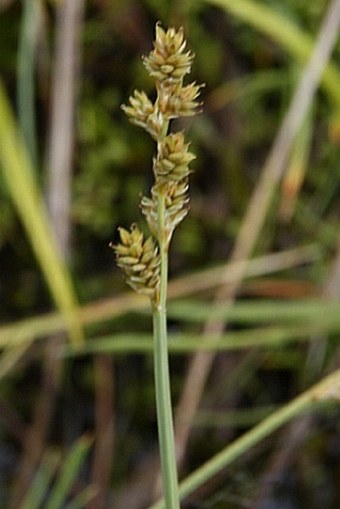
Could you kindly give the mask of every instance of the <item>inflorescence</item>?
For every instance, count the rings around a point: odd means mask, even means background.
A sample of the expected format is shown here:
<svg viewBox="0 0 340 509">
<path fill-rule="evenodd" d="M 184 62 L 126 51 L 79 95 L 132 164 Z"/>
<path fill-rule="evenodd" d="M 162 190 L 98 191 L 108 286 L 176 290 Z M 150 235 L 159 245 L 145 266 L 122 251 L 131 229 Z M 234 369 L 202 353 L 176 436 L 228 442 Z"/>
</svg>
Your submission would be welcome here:
<svg viewBox="0 0 340 509">
<path fill-rule="evenodd" d="M 184 131 L 168 133 L 170 120 L 197 114 L 200 110 L 201 103 L 197 101 L 202 86 L 194 82 L 188 85 L 183 85 L 184 77 L 190 73 L 194 55 L 187 50 L 182 27 L 177 31 L 172 27 L 165 31 L 158 22 L 156 26 L 156 35 L 153 49 L 148 56 L 143 57 L 143 62 L 149 74 L 155 81 L 157 96 L 153 103 L 144 91 L 135 91 L 129 99 L 129 105 L 121 106 L 131 123 L 143 128 L 157 143 L 157 151 L 153 159 L 154 182 L 149 197 L 142 197 L 141 209 L 147 221 L 152 235 L 146 239 L 136 224 L 132 224 L 130 231 L 123 228 L 119 229 L 120 241 L 117 245 L 109 244 L 115 251 L 118 266 L 124 271 L 128 284 L 136 291 L 150 297 L 152 302 L 157 301 L 160 281 L 159 233 L 158 203 L 161 196 L 164 200 L 165 205 L 162 237 L 165 241 L 168 248 L 174 229 L 186 216 L 188 209 L 189 165 L 195 156 L 189 149 L 190 144 L 185 141 Z"/>
</svg>

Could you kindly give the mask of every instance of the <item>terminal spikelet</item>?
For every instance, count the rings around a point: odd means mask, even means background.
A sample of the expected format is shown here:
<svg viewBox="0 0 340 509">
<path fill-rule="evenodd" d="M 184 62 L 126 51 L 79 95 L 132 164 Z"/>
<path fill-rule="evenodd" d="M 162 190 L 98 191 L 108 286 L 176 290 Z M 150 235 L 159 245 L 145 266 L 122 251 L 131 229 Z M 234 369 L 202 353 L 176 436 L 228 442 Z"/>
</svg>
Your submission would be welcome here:
<svg viewBox="0 0 340 509">
<path fill-rule="evenodd" d="M 143 58 L 144 64 L 150 76 L 154 77 L 157 81 L 176 82 L 183 80 L 184 76 L 190 72 L 192 63 L 194 56 L 190 51 L 184 52 L 186 45 L 182 27 L 177 31 L 172 27 L 165 31 L 158 23 L 156 26 L 156 34 L 153 51 L 150 52 L 148 56 Z"/>
</svg>

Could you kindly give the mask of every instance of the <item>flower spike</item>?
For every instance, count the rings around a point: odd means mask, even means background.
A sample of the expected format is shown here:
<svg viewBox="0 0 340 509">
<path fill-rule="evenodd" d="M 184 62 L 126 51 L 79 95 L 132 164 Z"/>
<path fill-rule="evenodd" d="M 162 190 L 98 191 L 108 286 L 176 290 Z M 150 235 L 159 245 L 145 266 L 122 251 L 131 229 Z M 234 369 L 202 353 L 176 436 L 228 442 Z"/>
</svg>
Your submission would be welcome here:
<svg viewBox="0 0 340 509">
<path fill-rule="evenodd" d="M 155 78 L 156 80 L 168 82 L 172 83 L 181 81 L 186 74 L 190 73 L 192 61 L 194 56 L 190 51 L 183 53 L 187 43 L 184 39 L 183 28 L 181 28 L 177 31 L 172 27 L 165 32 L 161 26 L 157 23 L 156 28 L 156 36 L 154 44 L 154 49 L 148 56 L 143 58 L 144 64 L 151 77 Z"/>
<path fill-rule="evenodd" d="M 137 292 L 146 295 L 151 298 L 154 298 L 159 286 L 159 260 L 158 249 L 153 239 L 150 237 L 144 240 L 144 236 L 136 224 L 132 224 L 130 231 L 119 227 L 120 241 L 116 246 L 111 242 L 110 247 L 115 251 L 117 264 L 125 272 L 127 283 Z"/>
<path fill-rule="evenodd" d="M 164 30 L 158 22 L 155 31 L 155 39 L 152 50 L 148 56 L 143 57 L 143 63 L 149 74 L 154 79 L 157 96 L 153 103 L 144 91 L 135 90 L 127 105 L 121 106 L 131 123 L 145 129 L 157 143 L 157 152 L 153 159 L 153 170 L 155 181 L 151 189 L 151 197 L 142 197 L 141 208 L 155 241 L 151 238 L 146 240 L 136 225 L 131 226 L 130 231 L 120 228 L 121 243 L 114 246 L 118 264 L 125 272 L 128 284 L 140 293 L 148 295 L 155 305 L 159 280 L 159 254 L 162 248 L 161 243 L 166 242 L 164 246 L 167 250 L 174 230 L 188 213 L 188 178 L 191 172 L 189 165 L 196 157 L 189 149 L 190 144 L 186 143 L 183 131 L 169 134 L 169 124 L 172 119 L 196 115 L 201 105 L 197 100 L 202 87 L 194 82 L 183 86 L 184 77 L 190 73 L 194 55 L 186 49 L 186 43 L 182 27 L 177 30 L 172 27 Z M 161 210 L 162 220 L 158 219 Z M 163 228 L 163 232 L 158 231 Z"/>
</svg>

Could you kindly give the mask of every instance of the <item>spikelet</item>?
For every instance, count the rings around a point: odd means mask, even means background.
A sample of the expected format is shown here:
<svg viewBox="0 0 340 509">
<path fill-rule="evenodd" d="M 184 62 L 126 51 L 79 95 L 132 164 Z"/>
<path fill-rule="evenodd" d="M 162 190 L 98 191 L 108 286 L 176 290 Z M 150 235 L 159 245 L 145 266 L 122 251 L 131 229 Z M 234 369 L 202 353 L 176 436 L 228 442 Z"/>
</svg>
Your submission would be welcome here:
<svg viewBox="0 0 340 509">
<path fill-rule="evenodd" d="M 158 145 L 158 151 L 157 156 L 154 160 L 154 164 L 153 168 L 156 180 L 156 181 L 161 182 L 179 181 L 188 177 L 190 172 L 189 167 L 190 162 L 196 157 L 193 153 L 189 152 L 189 143 L 185 143 L 183 131 L 175 133 L 171 133 L 162 140 Z"/>
<path fill-rule="evenodd" d="M 154 299 L 158 291 L 159 283 L 159 260 L 158 249 L 152 237 L 148 237 L 145 241 L 143 233 L 139 229 L 137 225 L 133 224 L 129 231 L 123 228 L 119 228 L 120 239 L 120 243 L 115 245 L 111 243 L 110 247 L 115 251 L 117 264 L 125 273 L 127 283 L 137 292 Z"/>
<path fill-rule="evenodd" d="M 161 26 L 156 24 L 156 37 L 154 43 L 154 49 L 147 57 L 143 57 L 144 64 L 150 76 L 154 78 L 157 92 L 157 98 L 154 104 L 144 92 L 136 90 L 129 99 L 129 105 L 122 105 L 122 109 L 127 115 L 132 123 L 144 129 L 157 141 L 161 135 L 164 123 L 172 119 L 188 116 L 192 116 L 200 112 L 201 103 L 197 101 L 202 85 L 198 85 L 194 82 L 183 87 L 183 80 L 186 74 L 190 73 L 192 61 L 194 56 L 190 51 L 184 52 L 186 44 L 182 27 L 177 31 L 172 27 L 165 32 Z"/>
<path fill-rule="evenodd" d="M 148 56 L 143 58 L 144 64 L 150 76 L 159 81 L 164 81 L 170 83 L 181 81 L 186 74 L 190 73 L 192 61 L 194 56 L 190 51 L 184 52 L 186 45 L 182 27 L 177 31 L 172 27 L 165 32 L 158 22 L 156 26 L 156 35 L 153 49 Z"/>
<path fill-rule="evenodd" d="M 128 117 L 131 123 L 140 127 L 147 131 L 156 141 L 160 134 L 164 121 L 164 115 L 154 105 L 150 100 L 144 91 L 135 90 L 132 97 L 130 95 L 129 101 L 130 105 L 121 105 L 122 109 Z"/>
<path fill-rule="evenodd" d="M 155 238 L 158 238 L 158 215 L 157 210 L 158 196 L 161 192 L 165 197 L 165 206 L 164 227 L 165 233 L 164 237 L 167 245 L 169 245 L 173 232 L 176 227 L 184 218 L 188 212 L 188 205 L 189 201 L 188 190 L 189 187 L 187 178 L 179 182 L 168 182 L 161 184 L 155 184 L 151 190 L 151 197 L 143 197 L 141 201 L 141 209 L 146 218 L 151 232 Z"/>
<path fill-rule="evenodd" d="M 158 107 L 165 119 L 169 120 L 181 117 L 193 116 L 200 112 L 201 102 L 196 101 L 200 93 L 200 91 L 203 85 L 198 85 L 194 82 L 186 86 L 182 86 L 181 83 L 174 85 L 170 88 L 161 84 L 158 88 Z"/>
</svg>

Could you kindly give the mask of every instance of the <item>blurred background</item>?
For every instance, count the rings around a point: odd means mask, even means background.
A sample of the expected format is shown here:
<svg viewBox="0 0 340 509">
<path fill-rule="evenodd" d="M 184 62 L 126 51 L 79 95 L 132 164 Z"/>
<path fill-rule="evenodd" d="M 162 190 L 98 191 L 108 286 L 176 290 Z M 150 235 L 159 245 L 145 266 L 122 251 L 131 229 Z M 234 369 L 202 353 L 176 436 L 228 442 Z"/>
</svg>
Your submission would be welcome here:
<svg viewBox="0 0 340 509">
<path fill-rule="evenodd" d="M 0 387 L 0 508 L 68 507 L 141 509 L 149 506 L 159 492 L 156 420 L 154 398 L 150 310 L 146 301 L 130 293 L 116 265 L 108 242 L 117 240 L 117 226 L 129 227 L 135 221 L 146 228 L 139 208 L 140 194 L 148 194 L 152 179 L 153 142 L 145 132 L 131 125 L 120 108 L 136 88 L 154 97 L 153 85 L 140 59 L 152 49 L 155 23 L 160 20 L 163 27 L 183 25 L 189 48 L 196 54 L 190 79 L 202 84 L 203 113 L 173 124 L 174 129 L 185 128 L 197 157 L 192 166 L 189 215 L 175 232 L 170 255 L 169 322 L 173 397 L 179 432 L 187 403 L 193 414 L 179 439 L 182 477 L 338 365 L 340 256 L 339 242 L 340 44 L 336 43 L 326 71 L 284 159 L 284 168 L 268 190 L 262 182 L 263 169 L 314 45 L 329 4 L 326 0 L 199 0 L 0 0 L 0 262 L 1 266 Z M 335 404 L 324 404 L 265 439 L 187 498 L 182 508 L 335 509 L 340 505 L 340 456 L 339 411 Z M 215 308 L 220 333 L 245 346 L 196 355 Z M 249 208 L 256 195 L 263 208 L 259 222 Z M 247 249 L 242 243 L 240 230 L 255 234 Z M 242 275 L 234 264 L 238 259 L 250 261 Z"/>
</svg>

